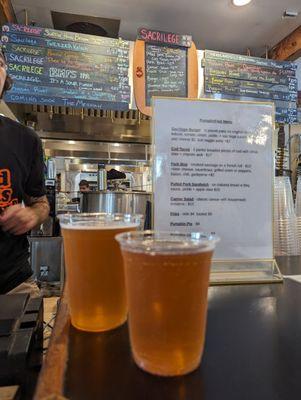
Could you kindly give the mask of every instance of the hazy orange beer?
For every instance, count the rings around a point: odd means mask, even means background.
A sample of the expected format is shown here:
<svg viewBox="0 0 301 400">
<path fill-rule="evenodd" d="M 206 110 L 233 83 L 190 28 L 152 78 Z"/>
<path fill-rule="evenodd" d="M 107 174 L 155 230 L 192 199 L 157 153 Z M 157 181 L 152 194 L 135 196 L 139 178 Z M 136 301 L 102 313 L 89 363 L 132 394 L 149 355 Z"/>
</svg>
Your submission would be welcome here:
<svg viewBox="0 0 301 400">
<path fill-rule="evenodd" d="M 118 244 L 114 238 L 117 233 L 136 230 L 141 220 L 139 215 L 105 214 L 65 214 L 60 217 L 60 221 L 64 243 L 67 293 L 72 326 L 87 331 L 104 331 L 117 327 L 126 321 L 127 315 L 127 308 L 125 292 L 123 264 L 121 253 Z"/>
<path fill-rule="evenodd" d="M 186 234 L 163 233 L 157 232 L 133 232 L 118 235 L 117 239 L 121 245 L 125 267 L 126 286 L 129 311 L 129 326 L 132 351 L 135 362 L 143 369 L 151 373 L 164 376 L 172 376 L 185 374 L 197 368 L 200 362 L 204 346 L 207 308 L 207 295 L 211 260 L 217 237 L 200 233 Z"/>
</svg>

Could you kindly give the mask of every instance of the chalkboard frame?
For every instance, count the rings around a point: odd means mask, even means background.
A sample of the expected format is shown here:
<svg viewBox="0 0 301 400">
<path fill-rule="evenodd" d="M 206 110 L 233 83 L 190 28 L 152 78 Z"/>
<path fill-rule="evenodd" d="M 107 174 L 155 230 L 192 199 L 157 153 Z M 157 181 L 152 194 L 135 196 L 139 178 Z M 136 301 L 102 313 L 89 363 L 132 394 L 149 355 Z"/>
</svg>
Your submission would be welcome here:
<svg viewBox="0 0 301 400">
<path fill-rule="evenodd" d="M 133 60 L 133 74 L 134 92 L 136 105 L 140 112 L 148 116 L 152 116 L 152 107 L 146 105 L 146 77 L 147 73 L 146 69 L 145 50 L 145 41 L 139 39 L 135 41 Z M 191 47 L 187 49 L 187 75 L 186 79 L 187 83 L 187 98 L 198 98 L 198 63 L 197 50 L 195 45 L 192 41 Z M 161 48 L 162 44 L 155 44 Z"/>
</svg>

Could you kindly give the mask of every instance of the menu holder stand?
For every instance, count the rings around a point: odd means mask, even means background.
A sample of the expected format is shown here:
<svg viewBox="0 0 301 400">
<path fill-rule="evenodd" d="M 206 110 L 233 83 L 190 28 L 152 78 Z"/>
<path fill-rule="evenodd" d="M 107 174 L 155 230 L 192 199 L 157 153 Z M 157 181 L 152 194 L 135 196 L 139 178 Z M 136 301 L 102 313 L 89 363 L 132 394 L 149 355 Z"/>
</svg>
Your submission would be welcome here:
<svg viewBox="0 0 301 400">
<path fill-rule="evenodd" d="M 221 240 L 216 249 L 211 272 L 210 283 L 214 285 L 263 283 L 281 283 L 283 279 L 273 255 L 273 240 L 274 146 L 274 105 L 269 103 L 203 99 L 190 100 L 160 97 L 153 100 L 154 189 L 153 226 L 159 230 L 178 230 L 185 232 L 207 231 L 220 236 Z"/>
<path fill-rule="evenodd" d="M 210 277 L 210 285 L 245 284 L 274 283 L 283 283 L 283 277 L 275 259 L 269 260 L 213 260 Z"/>
</svg>

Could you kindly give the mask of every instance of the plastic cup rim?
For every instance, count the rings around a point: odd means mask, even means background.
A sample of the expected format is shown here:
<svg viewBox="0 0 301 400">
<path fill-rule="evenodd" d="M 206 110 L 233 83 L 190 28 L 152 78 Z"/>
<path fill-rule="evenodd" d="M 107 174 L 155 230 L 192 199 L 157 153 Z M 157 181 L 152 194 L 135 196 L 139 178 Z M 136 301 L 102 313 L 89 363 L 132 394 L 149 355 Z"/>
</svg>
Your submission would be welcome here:
<svg viewBox="0 0 301 400">
<path fill-rule="evenodd" d="M 61 227 L 67 228 L 78 227 L 86 227 L 88 228 L 92 226 L 97 227 L 98 224 L 100 227 L 112 225 L 116 225 L 116 227 L 122 223 L 126 224 L 127 223 L 134 224 L 138 226 L 140 224 L 144 217 L 142 214 L 118 213 L 109 213 L 102 212 L 98 213 L 69 213 L 59 214 L 58 217 Z"/>
<path fill-rule="evenodd" d="M 115 238 L 119 243 L 122 249 L 131 252 L 149 254 L 153 255 L 160 254 L 183 254 L 204 252 L 209 251 L 213 251 L 220 238 L 214 234 L 209 234 L 202 232 L 193 232 L 189 233 L 174 231 L 145 230 L 147 231 L 124 232 L 116 235 Z"/>
</svg>

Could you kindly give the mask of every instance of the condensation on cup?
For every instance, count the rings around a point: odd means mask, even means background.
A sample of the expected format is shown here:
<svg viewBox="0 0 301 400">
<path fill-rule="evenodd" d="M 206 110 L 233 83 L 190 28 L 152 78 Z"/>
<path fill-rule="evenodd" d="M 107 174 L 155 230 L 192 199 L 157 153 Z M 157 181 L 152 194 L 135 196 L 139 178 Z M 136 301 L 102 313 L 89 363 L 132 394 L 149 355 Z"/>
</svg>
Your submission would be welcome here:
<svg viewBox="0 0 301 400">
<path fill-rule="evenodd" d="M 144 370 L 150 373 L 163 376 L 173 376 L 186 374 L 196 369 L 200 363 L 204 347 L 207 310 L 207 296 L 211 261 L 214 249 L 218 240 L 216 236 L 199 233 L 184 234 L 178 233 L 145 231 L 119 234 L 116 238 L 121 246 L 125 268 L 126 287 L 129 311 L 129 326 L 131 346 L 134 359 L 137 365 Z"/>
</svg>

